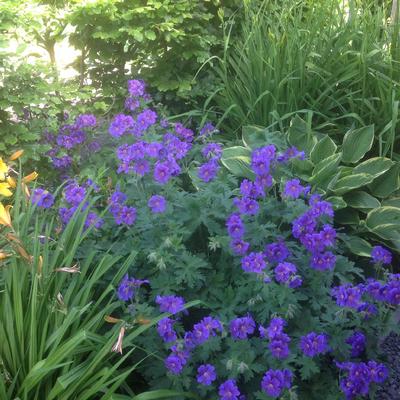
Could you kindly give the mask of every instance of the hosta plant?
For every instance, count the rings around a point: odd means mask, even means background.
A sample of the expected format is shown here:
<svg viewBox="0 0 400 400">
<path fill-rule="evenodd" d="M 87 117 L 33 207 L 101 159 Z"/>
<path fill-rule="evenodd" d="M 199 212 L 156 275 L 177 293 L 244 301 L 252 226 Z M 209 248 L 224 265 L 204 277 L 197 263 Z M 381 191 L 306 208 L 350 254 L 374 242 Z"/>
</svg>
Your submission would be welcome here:
<svg viewBox="0 0 400 400">
<path fill-rule="evenodd" d="M 313 129 L 310 122 L 296 116 L 292 120 L 288 131 L 276 131 L 272 127 L 264 128 L 249 126 L 243 128 L 242 137 L 243 145 L 225 149 L 222 161 L 237 176 L 248 176 L 251 150 L 263 143 L 274 143 L 283 148 L 288 145 L 296 146 L 308 155 L 307 159 L 296 161 L 292 167 L 293 175 L 299 176 L 335 205 L 336 210 L 335 223 L 339 226 L 344 226 L 353 236 L 345 241 L 351 251 L 358 255 L 369 256 L 373 242 L 384 242 L 398 252 L 400 248 L 400 239 L 397 221 L 400 217 L 398 191 L 400 187 L 399 172 L 399 163 L 384 157 L 376 157 L 368 158 L 368 153 L 374 142 L 374 125 L 348 130 L 341 145 L 337 146 L 329 136 L 319 133 Z"/>
</svg>

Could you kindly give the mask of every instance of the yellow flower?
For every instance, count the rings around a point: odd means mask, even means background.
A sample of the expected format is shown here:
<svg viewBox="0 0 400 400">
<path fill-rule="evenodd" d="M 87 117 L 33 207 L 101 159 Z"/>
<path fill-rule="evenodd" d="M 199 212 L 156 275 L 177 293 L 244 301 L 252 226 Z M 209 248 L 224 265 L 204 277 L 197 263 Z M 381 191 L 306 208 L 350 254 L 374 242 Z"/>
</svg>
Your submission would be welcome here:
<svg viewBox="0 0 400 400">
<path fill-rule="evenodd" d="M 2 203 L 0 201 L 0 224 L 3 225 L 11 227 L 11 219 L 9 211 L 11 207 L 11 205 L 8 205 L 4 207 Z"/>
<path fill-rule="evenodd" d="M 16 188 L 16 183 L 14 179 L 15 178 L 13 178 L 9 176 L 6 179 L 7 182 L 11 188 Z"/>
<path fill-rule="evenodd" d="M 3 161 L 1 157 L 0 158 L 0 180 L 3 181 L 5 180 L 7 172 L 8 172 L 8 167 Z"/>
<path fill-rule="evenodd" d="M 38 177 L 38 173 L 35 171 L 26 176 L 22 179 L 22 182 L 26 183 L 30 182 L 34 180 Z"/>
<path fill-rule="evenodd" d="M 8 197 L 12 195 L 12 192 L 9 190 L 10 186 L 9 184 L 5 182 L 1 182 L 0 185 L 0 195 L 2 195 L 6 197 Z"/>
<path fill-rule="evenodd" d="M 13 161 L 19 158 L 24 152 L 24 150 L 19 150 L 15 152 L 10 156 L 10 161 Z"/>
</svg>

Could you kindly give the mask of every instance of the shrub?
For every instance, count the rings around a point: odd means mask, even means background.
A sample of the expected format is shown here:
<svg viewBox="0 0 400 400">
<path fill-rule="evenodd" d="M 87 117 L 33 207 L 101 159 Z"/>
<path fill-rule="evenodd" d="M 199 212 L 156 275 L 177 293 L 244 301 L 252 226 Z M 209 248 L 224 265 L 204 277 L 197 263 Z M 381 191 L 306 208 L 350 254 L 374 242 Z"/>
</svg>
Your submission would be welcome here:
<svg viewBox="0 0 400 400">
<path fill-rule="evenodd" d="M 170 123 L 152 109 L 142 81 L 130 81 L 126 113 L 116 115 L 107 126 L 96 126 L 94 135 L 107 134 L 107 145 L 91 160 L 90 155 L 76 150 L 93 140 L 88 131 L 85 143 L 74 143 L 71 158 L 83 168 L 98 159 L 98 170 L 107 171 L 108 177 L 87 182 L 87 176 L 73 179 L 73 170 L 65 167 L 62 175 L 70 174 L 59 209 L 61 220 L 65 224 L 86 209 L 86 226 L 96 226 L 91 237 L 81 249 L 81 257 L 85 259 L 88 249 L 110 248 L 111 254 L 124 255 L 135 249 L 137 256 L 134 264 L 121 282 L 118 290 L 123 318 L 128 322 L 149 319 L 163 311 L 173 315 L 160 320 L 156 328 L 140 339 L 141 346 L 156 352 L 166 360 L 147 362 L 141 372 L 154 388 L 169 386 L 178 391 L 189 391 L 199 398 L 239 399 L 239 392 L 248 399 L 264 399 L 288 394 L 310 399 L 338 399 L 342 389 L 350 399 L 370 392 L 385 379 L 388 372 L 380 359 L 377 339 L 393 328 L 392 311 L 399 303 L 399 275 L 390 273 L 388 254 L 380 248 L 374 250 L 374 264 L 363 270 L 348 259 L 342 241 L 347 238 L 332 227 L 333 206 L 291 174 L 292 164 L 304 158 L 304 153 L 294 148 L 278 149 L 274 144 L 254 146 L 252 151 L 230 160 L 228 149 L 223 153 L 212 126 L 206 125 L 198 134 L 179 123 Z M 246 178 L 240 180 L 218 164 L 222 154 L 224 164 L 246 172 Z M 185 302 L 198 299 L 203 302 L 188 312 L 184 310 Z M 90 207 L 85 203 L 89 185 L 96 192 Z M 69 135 L 60 142 L 69 143 L 73 134 L 62 129 L 62 135 Z M 138 288 L 144 284 L 152 286 L 150 292 Z M 65 151 L 65 143 L 56 148 Z M 86 117 L 75 121 L 75 126 Z"/>
</svg>

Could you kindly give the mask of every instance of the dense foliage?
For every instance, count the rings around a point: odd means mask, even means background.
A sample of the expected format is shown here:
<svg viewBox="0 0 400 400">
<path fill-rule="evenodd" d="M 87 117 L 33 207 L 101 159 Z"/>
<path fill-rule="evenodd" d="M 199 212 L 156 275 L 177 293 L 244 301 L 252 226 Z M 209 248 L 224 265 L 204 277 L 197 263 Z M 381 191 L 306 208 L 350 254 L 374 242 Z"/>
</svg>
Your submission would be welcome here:
<svg viewBox="0 0 400 400">
<path fill-rule="evenodd" d="M 96 231 L 81 249 L 81 258 L 86 259 L 88 249 L 109 249 L 112 254 L 123 256 L 135 249 L 138 256 L 119 286 L 118 295 L 122 302 L 120 312 L 128 330 L 132 321 L 152 319 L 161 312 L 171 312 L 174 316 L 160 320 L 156 329 L 139 341 L 141 347 L 165 357 L 165 362 L 150 359 L 141 372 L 153 388 L 170 387 L 179 391 L 193 393 L 202 398 L 219 394 L 221 399 L 238 398 L 240 393 L 251 399 L 277 398 L 286 391 L 301 398 L 319 399 L 323 395 L 330 399 L 339 399 L 341 390 L 349 398 L 366 394 L 384 380 L 389 372 L 380 362 L 376 339 L 392 328 L 391 309 L 399 303 L 399 276 L 390 272 L 384 266 L 391 263 L 390 253 L 382 247 L 375 247 L 372 256 L 375 266 L 366 261 L 364 270 L 348 260 L 342 241 L 347 239 L 332 227 L 333 206 L 290 174 L 291 164 L 304 158 L 304 153 L 292 148 L 280 149 L 273 145 L 255 145 L 250 155 L 249 177 L 240 181 L 219 165 L 223 147 L 213 140 L 215 128 L 208 123 L 197 134 L 179 123 L 171 124 L 153 108 L 142 81 L 129 81 L 125 113 L 117 114 L 105 127 L 91 115 L 82 115 L 70 124 L 61 127 L 60 132 L 54 139 L 54 151 L 72 152 L 68 163 L 59 165 L 59 157 L 53 155 L 54 166 L 61 169 L 62 178 L 69 176 L 59 208 L 60 221 L 66 224 L 86 210 L 86 227 L 93 226 Z M 93 130 L 96 135 L 105 135 L 107 144 L 92 156 L 81 149 L 93 140 Z M 78 165 L 81 172 L 88 163 L 91 171 L 103 171 L 107 159 L 107 177 L 74 177 L 73 165 Z M 37 189 L 32 200 L 40 207 L 48 208 L 48 193 Z M 183 309 L 186 302 L 199 299 L 202 305 L 186 313 Z M 94 190 L 92 203 L 86 203 L 88 190 Z"/>
</svg>

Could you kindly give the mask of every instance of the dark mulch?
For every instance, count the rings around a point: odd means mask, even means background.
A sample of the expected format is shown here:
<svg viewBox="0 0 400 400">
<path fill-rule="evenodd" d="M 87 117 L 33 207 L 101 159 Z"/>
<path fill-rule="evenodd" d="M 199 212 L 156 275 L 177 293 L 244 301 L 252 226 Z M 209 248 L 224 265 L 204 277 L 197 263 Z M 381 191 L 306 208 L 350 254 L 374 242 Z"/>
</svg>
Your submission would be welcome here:
<svg viewBox="0 0 400 400">
<path fill-rule="evenodd" d="M 387 360 L 386 364 L 390 372 L 388 379 L 381 385 L 374 396 L 374 400 L 400 400 L 400 336 L 394 333 L 392 333 L 386 337 L 381 346 L 382 350 L 386 356 Z"/>
</svg>

